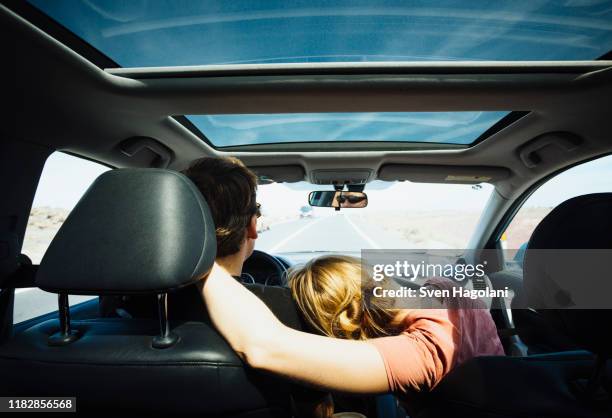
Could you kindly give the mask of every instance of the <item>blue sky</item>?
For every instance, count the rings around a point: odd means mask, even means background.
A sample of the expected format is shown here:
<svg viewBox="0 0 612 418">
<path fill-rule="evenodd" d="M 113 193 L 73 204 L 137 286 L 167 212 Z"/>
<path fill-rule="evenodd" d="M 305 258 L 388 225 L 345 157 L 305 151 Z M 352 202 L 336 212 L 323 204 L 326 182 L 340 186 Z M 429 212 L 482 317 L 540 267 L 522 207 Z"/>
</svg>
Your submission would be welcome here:
<svg viewBox="0 0 612 418">
<path fill-rule="evenodd" d="M 192 115 L 187 118 L 216 146 L 223 146 L 291 142 L 317 141 L 390 141 L 428 142 L 459 144 L 470 144 L 489 128 L 509 113 L 496 111 L 492 112 L 417 112 L 395 113 L 322 113 L 259 115 Z"/>
<path fill-rule="evenodd" d="M 246 63 L 346 61 L 495 60 L 548 60 L 595 59 L 612 49 L 612 2 L 608 0 L 533 0 L 527 1 L 505 0 L 436 1 L 362 0 L 241 0 L 223 1 L 127 0 L 29 0 L 35 5 L 123 66 L 156 66 Z"/>
</svg>

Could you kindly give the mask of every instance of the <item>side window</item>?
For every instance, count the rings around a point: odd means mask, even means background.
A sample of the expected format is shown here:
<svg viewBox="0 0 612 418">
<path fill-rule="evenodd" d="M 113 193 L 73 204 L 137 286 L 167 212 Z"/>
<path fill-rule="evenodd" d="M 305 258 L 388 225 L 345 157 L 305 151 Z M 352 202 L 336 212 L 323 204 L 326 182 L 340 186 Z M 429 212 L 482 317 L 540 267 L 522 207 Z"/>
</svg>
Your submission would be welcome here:
<svg viewBox="0 0 612 418">
<path fill-rule="evenodd" d="M 527 243 L 536 227 L 545 216 L 560 203 L 577 196 L 594 193 L 612 192 L 612 155 L 587 162 L 571 168 L 551 179 L 535 191 L 527 200 L 515 216 L 502 236 L 502 247 L 507 249 L 506 269 L 522 269 L 522 256 Z"/>
<path fill-rule="evenodd" d="M 94 162 L 59 152 L 55 152 L 47 160 L 41 175 L 30 214 L 23 244 L 22 252 L 30 258 L 34 264 L 39 264 L 48 246 L 67 216 L 94 180 L 110 168 Z M 14 315 L 13 323 L 17 323 L 57 310 L 57 295 L 34 288 L 29 289 L 17 289 L 15 294 Z M 70 296 L 71 305 L 95 298 L 91 296 Z"/>
</svg>

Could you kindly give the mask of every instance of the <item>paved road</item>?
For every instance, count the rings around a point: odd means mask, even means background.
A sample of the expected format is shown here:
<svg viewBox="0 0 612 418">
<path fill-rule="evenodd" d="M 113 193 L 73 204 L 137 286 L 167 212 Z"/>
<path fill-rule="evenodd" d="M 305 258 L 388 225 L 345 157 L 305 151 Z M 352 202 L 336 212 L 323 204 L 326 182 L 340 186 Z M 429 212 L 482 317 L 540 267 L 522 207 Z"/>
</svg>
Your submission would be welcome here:
<svg viewBox="0 0 612 418">
<path fill-rule="evenodd" d="M 260 233 L 256 248 L 273 254 L 309 251 L 358 252 L 366 248 L 372 249 L 383 248 L 405 248 L 411 244 L 398 235 L 367 224 L 361 224 L 356 217 L 340 213 L 328 217 L 314 218 L 307 218 L 273 225 L 270 230 Z M 19 322 L 57 309 L 57 296 L 37 289 L 22 289 L 17 291 L 15 303 L 15 322 Z M 75 296 L 70 296 L 71 304 L 91 299 L 91 297 Z"/>
<path fill-rule="evenodd" d="M 303 251 L 323 251 L 358 252 L 362 249 L 403 248 L 411 244 L 399 234 L 359 222 L 358 218 L 340 213 L 332 216 L 317 218 L 310 218 L 274 225 L 271 229 L 260 234 L 256 247 L 261 250 L 272 253 L 279 253 Z"/>
</svg>

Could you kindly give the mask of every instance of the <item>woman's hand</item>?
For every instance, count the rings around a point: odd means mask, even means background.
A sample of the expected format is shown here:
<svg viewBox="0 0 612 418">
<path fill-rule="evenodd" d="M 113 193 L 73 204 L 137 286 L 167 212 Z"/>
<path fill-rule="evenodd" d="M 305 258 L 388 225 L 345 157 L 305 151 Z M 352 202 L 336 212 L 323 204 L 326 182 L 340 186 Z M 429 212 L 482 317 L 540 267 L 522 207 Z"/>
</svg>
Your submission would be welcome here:
<svg viewBox="0 0 612 418">
<path fill-rule="evenodd" d="M 294 330 L 281 323 L 267 307 L 264 303 L 238 282 L 216 262 L 208 277 L 201 283 L 202 294 L 213 323 L 234 349 L 250 366 L 272 372 L 309 384 L 329 390 L 357 393 L 383 393 L 389 390 L 385 366 L 379 352 L 373 345 L 363 341 L 353 341 L 337 339 L 310 334 Z"/>
</svg>

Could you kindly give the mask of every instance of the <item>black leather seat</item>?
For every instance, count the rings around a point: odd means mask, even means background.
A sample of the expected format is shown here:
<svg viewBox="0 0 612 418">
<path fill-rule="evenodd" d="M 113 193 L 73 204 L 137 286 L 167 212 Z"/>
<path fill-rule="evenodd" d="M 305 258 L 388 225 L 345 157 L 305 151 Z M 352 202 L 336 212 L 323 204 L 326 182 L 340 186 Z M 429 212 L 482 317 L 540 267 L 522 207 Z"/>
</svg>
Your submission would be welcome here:
<svg viewBox="0 0 612 418">
<path fill-rule="evenodd" d="M 243 285 L 263 301 L 279 320 L 289 327 L 299 330 L 305 330 L 305 325 L 302 317 L 287 287 L 265 285 L 256 283 L 243 283 Z M 190 285 L 168 294 L 168 317 L 173 320 L 210 322 L 206 307 L 199 291 L 195 285 Z M 107 297 L 101 297 L 101 309 L 103 317 L 117 317 L 117 310 L 121 308 L 121 313 L 134 318 L 157 318 L 157 302 L 155 295 L 124 295 L 119 297 L 120 301 Z"/>
<path fill-rule="evenodd" d="M 427 397 L 418 417 L 466 416 L 475 417 L 612 417 L 612 364 L 606 361 L 612 354 L 612 341 L 609 330 L 612 323 L 612 300 L 603 298 L 601 293 L 609 291 L 609 270 L 592 272 L 589 266 L 584 266 L 583 274 L 570 281 L 563 273 L 565 267 L 569 268 L 587 258 L 594 261 L 590 256 L 612 248 L 612 193 L 579 196 L 558 206 L 538 225 L 531 238 L 526 252 L 524 271 L 524 289 L 527 305 L 536 309 L 541 320 L 583 350 L 522 357 L 485 357 L 475 358 L 453 369 Z M 595 259 L 597 265 L 610 265 L 610 260 Z"/>
<path fill-rule="evenodd" d="M 188 320 L 190 314 L 168 323 L 164 320 L 166 293 L 185 294 L 198 297 L 192 286 L 212 265 L 215 255 L 214 227 L 206 203 L 199 192 L 187 178 L 177 173 L 164 170 L 127 169 L 108 172 L 97 179 L 75 208 L 57 234 L 41 263 L 36 279 L 39 288 L 61 294 L 99 294 L 104 295 L 159 294 L 161 318 L 141 319 L 106 318 L 72 321 L 68 331 L 66 321 L 51 320 L 36 325 L 16 335 L 0 347 L 0 393 L 4 396 L 77 396 L 77 411 L 112 412 L 197 413 L 205 415 L 293 416 L 291 401 L 292 385 L 279 378 L 248 369 L 227 343 L 207 321 L 206 315 Z M 174 296 L 168 303 L 180 303 L 180 297 Z M 159 321 L 171 330 L 164 334 Z"/>
<path fill-rule="evenodd" d="M 565 334 L 561 332 L 546 320 L 538 311 L 528 308 L 523 290 L 523 276 L 522 271 L 510 270 L 502 270 L 489 275 L 491 282 L 496 289 L 510 288 L 514 294 L 510 306 L 507 307 L 505 299 L 499 298 L 498 302 L 504 304 L 503 309 L 511 308 L 512 324 L 508 324 L 509 320 L 504 318 L 497 321 L 504 328 L 509 328 L 506 333 L 512 334 L 501 340 L 508 347 L 507 353 L 515 353 L 521 351 L 525 354 L 539 354 L 563 351 L 570 351 L 579 349 L 578 345 Z M 504 315 L 501 311 L 492 310 L 493 315 Z M 516 340 L 517 335 L 520 340 Z"/>
<path fill-rule="evenodd" d="M 153 349 L 150 342 L 160 332 L 157 320 L 97 319 L 73 322 L 72 326 L 82 335 L 80 339 L 63 347 L 48 347 L 48 337 L 58 330 L 59 324 L 54 320 L 37 325 L 18 335 L 0 350 L 0 367 L 2 371 L 1 393 L 8 396 L 76 396 L 78 411 L 112 412 L 131 411 L 161 413 L 199 413 L 209 415 L 231 415 L 249 412 L 256 416 L 288 416 L 290 412 L 290 392 L 286 384 L 272 377 L 249 370 L 213 328 L 200 322 L 171 322 L 172 330 L 180 339 L 176 346 L 166 349 Z"/>
<path fill-rule="evenodd" d="M 610 417 L 612 412 L 609 401 L 588 401 L 582 398 L 580 384 L 592 375 L 595 365 L 594 356 L 586 357 L 582 351 L 520 357 L 479 357 L 471 360 L 451 371 L 427 398 L 416 417 L 421 418 L 456 417 L 490 418 L 523 417 L 537 418 L 544 417 L 562 417 L 566 418 L 593 417 Z M 608 378 L 612 377 L 612 365 L 608 364 L 606 371 Z"/>
</svg>

